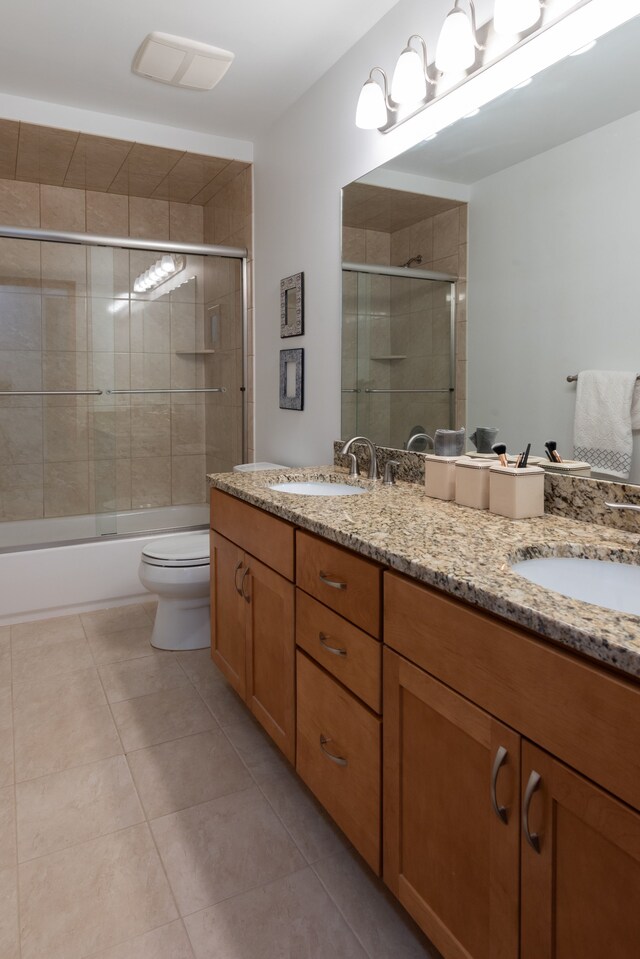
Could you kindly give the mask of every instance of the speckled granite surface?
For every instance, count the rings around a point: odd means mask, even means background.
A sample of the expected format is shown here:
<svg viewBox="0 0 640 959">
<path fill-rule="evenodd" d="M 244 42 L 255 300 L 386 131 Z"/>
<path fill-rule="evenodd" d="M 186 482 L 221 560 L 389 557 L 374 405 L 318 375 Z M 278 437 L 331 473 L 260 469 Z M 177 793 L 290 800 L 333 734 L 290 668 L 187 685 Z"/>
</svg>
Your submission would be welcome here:
<svg viewBox="0 0 640 959">
<path fill-rule="evenodd" d="M 390 488 L 366 479 L 350 480 L 343 471 L 330 467 L 267 472 L 212 474 L 211 485 L 407 575 L 536 632 L 640 679 L 640 617 L 615 612 L 562 596 L 528 582 L 509 568 L 510 561 L 540 555 L 578 555 L 640 564 L 639 535 L 547 514 L 535 519 L 515 521 L 427 497 L 421 485 L 402 483 Z M 267 484 L 302 479 L 324 479 L 364 486 L 368 492 L 359 496 L 339 497 L 299 496 L 270 490 Z"/>
</svg>

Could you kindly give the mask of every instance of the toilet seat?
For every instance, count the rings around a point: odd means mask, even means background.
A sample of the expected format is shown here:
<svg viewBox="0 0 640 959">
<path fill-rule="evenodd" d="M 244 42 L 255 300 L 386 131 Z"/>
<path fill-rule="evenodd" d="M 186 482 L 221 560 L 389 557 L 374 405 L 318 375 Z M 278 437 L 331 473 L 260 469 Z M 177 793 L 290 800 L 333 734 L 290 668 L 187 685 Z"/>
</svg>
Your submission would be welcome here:
<svg viewBox="0 0 640 959">
<path fill-rule="evenodd" d="M 142 562 L 149 565 L 174 568 L 204 566 L 209 565 L 210 561 L 209 532 L 203 532 L 186 535 L 178 535 L 159 538 L 148 544 L 142 549 Z"/>
</svg>

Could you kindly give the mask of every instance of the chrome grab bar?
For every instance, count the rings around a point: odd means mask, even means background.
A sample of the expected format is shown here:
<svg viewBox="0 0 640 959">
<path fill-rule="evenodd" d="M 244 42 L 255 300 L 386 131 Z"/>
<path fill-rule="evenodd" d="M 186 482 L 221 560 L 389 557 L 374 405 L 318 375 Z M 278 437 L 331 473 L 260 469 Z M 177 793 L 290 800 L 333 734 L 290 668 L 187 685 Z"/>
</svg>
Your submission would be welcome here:
<svg viewBox="0 0 640 959">
<path fill-rule="evenodd" d="M 153 394 L 178 393 L 225 393 L 227 388 L 197 388 L 191 389 L 171 388 L 165 389 L 140 389 L 118 390 L 106 390 L 105 393 L 109 395 Z"/>
<path fill-rule="evenodd" d="M 365 388 L 363 392 L 367 394 L 380 393 L 388 394 L 389 393 L 449 393 L 454 391 L 453 387 L 440 389 L 373 389 Z"/>
<path fill-rule="evenodd" d="M 103 390 L 96 390 L 46 391 L 0 391 L 0 396 L 69 396 L 84 395 L 88 396 L 95 395 L 103 395 Z"/>
<path fill-rule="evenodd" d="M 573 374 L 575 375 L 569 375 L 566 377 L 566 381 L 569 382 L 577 382 L 578 380 L 578 374 Z M 640 382 L 640 375 L 636 377 L 636 380 Z"/>
</svg>

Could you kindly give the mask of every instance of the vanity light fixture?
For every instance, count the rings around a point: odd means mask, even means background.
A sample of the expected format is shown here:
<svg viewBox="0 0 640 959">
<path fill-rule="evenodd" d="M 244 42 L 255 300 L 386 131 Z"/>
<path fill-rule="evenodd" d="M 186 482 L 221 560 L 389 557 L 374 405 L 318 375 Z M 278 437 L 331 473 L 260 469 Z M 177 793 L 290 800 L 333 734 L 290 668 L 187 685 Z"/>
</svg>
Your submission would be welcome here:
<svg viewBox="0 0 640 959">
<path fill-rule="evenodd" d="M 389 100 L 387 75 L 381 67 L 374 67 L 370 72 L 369 77 L 363 86 L 358 101 L 356 112 L 356 126 L 362 129 L 374 129 L 382 127 L 386 124 L 388 112 L 391 107 Z M 383 88 L 373 79 L 373 75 L 376 71 L 380 73 L 383 79 Z"/>
<path fill-rule="evenodd" d="M 539 0 L 496 0 L 493 21 L 495 33 L 502 35 L 517 35 L 532 27 L 539 21 L 544 4 Z"/>
<path fill-rule="evenodd" d="M 459 6 L 460 0 L 455 0 L 454 5 L 445 20 L 439 38 L 436 50 L 435 64 L 437 69 L 443 73 L 462 73 L 473 65 L 476 59 L 476 51 L 483 50 L 477 39 L 475 8 L 473 0 L 468 0 L 470 9 L 470 18 Z"/>
<path fill-rule="evenodd" d="M 431 78 L 428 73 L 428 59 L 426 42 L 420 35 L 414 34 L 408 38 L 406 46 L 399 57 L 393 74 L 391 88 L 391 98 L 395 104 L 405 106 L 414 106 L 426 102 L 428 85 L 435 85 L 436 81 Z M 414 39 L 421 47 L 419 52 L 410 45 Z"/>
<path fill-rule="evenodd" d="M 133 285 L 133 293 L 142 293 L 155 289 L 177 274 L 185 268 L 186 262 L 184 257 L 173 254 L 165 254 L 162 258 L 155 263 L 147 270 L 136 278 Z"/>
</svg>

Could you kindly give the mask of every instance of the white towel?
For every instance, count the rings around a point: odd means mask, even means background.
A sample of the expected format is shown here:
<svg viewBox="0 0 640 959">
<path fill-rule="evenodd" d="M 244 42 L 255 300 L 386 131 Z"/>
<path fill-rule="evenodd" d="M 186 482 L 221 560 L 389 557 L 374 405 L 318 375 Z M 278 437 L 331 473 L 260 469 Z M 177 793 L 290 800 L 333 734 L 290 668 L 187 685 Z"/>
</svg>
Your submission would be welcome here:
<svg viewBox="0 0 640 959">
<path fill-rule="evenodd" d="M 637 372 L 582 371 L 578 376 L 574 432 L 574 454 L 576 459 L 588 462 L 594 470 L 606 473 L 622 479 L 628 479 L 631 467 L 633 446 L 632 427 L 632 407 L 636 385 Z"/>
<path fill-rule="evenodd" d="M 636 381 L 632 404 L 631 415 L 631 422 L 632 430 L 636 431 L 640 430 L 640 376 Z"/>
</svg>

